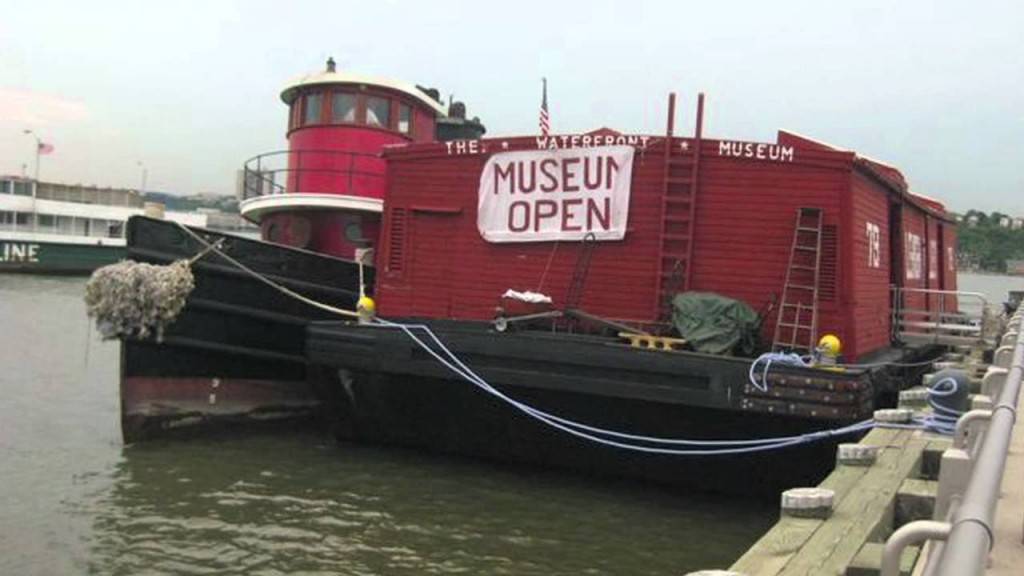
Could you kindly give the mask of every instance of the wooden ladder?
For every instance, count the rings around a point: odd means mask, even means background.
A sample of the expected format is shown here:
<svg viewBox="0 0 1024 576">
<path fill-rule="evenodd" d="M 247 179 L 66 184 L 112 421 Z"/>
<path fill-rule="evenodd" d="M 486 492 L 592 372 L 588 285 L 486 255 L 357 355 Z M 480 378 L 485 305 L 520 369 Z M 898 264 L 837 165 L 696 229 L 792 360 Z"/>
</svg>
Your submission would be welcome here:
<svg viewBox="0 0 1024 576">
<path fill-rule="evenodd" d="M 697 118 L 694 138 L 690 141 L 674 139 L 675 93 L 670 94 L 664 156 L 664 183 L 662 201 L 658 279 L 658 308 L 657 313 L 659 320 L 667 320 L 671 314 L 671 301 L 676 293 L 688 290 L 690 285 L 693 231 L 700 160 L 700 148 L 702 137 L 703 93 L 698 96 Z"/>
<path fill-rule="evenodd" d="M 803 207 L 797 209 L 797 214 L 790 257 L 777 316 L 772 349 L 777 352 L 783 350 L 813 352 L 816 346 L 818 313 L 818 298 L 823 220 L 823 212 L 821 208 Z"/>
</svg>

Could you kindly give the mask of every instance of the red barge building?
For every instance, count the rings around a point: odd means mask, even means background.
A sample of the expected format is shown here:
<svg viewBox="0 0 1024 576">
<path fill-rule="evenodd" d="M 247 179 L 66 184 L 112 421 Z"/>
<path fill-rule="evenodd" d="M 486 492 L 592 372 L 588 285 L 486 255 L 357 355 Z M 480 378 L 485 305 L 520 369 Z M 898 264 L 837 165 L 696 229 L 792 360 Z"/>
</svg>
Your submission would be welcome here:
<svg viewBox="0 0 1024 576">
<path fill-rule="evenodd" d="M 779 365 L 761 388 L 749 380 L 754 355 L 775 349 L 811 353 L 824 333 L 839 336 L 845 362 L 908 361 L 934 352 L 936 345 L 976 339 L 978 327 L 962 322 L 956 290 L 955 224 L 939 202 L 912 193 L 900 171 L 886 164 L 786 131 L 770 144 L 708 138 L 703 135 L 703 95 L 698 101 L 694 135 L 675 134 L 675 96 L 670 97 L 665 135 L 628 135 L 605 128 L 582 134 L 481 138 L 485 128 L 457 102 L 443 108 L 436 90 L 337 72 L 330 61 L 327 70 L 289 83 L 281 97 L 289 107 L 288 150 L 256 157 L 245 165 L 252 196 L 241 210 L 261 226 L 266 244 L 203 232 L 195 237 L 170 224 L 138 218 L 129 225 L 129 254 L 158 264 L 193 255 L 219 237 L 223 251 L 275 283 L 332 305 L 353 308 L 361 290 L 374 296 L 379 317 L 429 325 L 443 345 L 499 391 L 546 413 L 632 433 L 704 438 L 739 438 L 804 432 L 864 419 L 900 387 L 892 369 L 851 367 L 841 370 Z M 188 306 L 161 343 L 125 339 L 122 402 L 125 437 L 134 440 L 187 423 L 321 415 L 341 437 L 664 482 L 710 485 L 689 473 L 688 458 L 640 455 L 582 441 L 538 423 L 470 385 L 435 357 L 439 348 L 412 340 L 403 330 L 338 319 L 286 296 L 213 255 L 194 264 L 197 282 Z M 680 334 L 679 294 L 724 295 L 758 312 L 751 342 L 724 355 L 689 349 Z M 824 443 L 780 453 L 717 458 L 713 484 L 726 490 L 758 470 L 769 488 L 812 479 L 827 470 L 833 448 Z M 514 298 L 527 290 L 549 296 L 550 301 L 525 303 Z"/>
</svg>

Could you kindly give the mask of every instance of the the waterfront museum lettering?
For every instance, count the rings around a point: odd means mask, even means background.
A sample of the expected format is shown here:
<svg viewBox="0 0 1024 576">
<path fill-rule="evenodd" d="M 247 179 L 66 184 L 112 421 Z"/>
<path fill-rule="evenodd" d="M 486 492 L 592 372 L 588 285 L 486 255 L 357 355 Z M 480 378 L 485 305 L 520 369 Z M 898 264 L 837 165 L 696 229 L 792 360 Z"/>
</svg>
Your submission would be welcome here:
<svg viewBox="0 0 1024 576">
<path fill-rule="evenodd" d="M 478 228 L 483 238 L 490 242 L 528 242 L 562 240 L 580 240 L 592 232 L 597 240 L 619 240 L 624 237 L 627 224 L 634 148 L 630 146 L 601 147 L 539 151 L 520 151 L 495 154 L 487 162 L 481 175 L 478 200 Z"/>
<path fill-rule="evenodd" d="M 794 148 L 790 146 L 783 146 L 774 144 L 726 141 L 719 141 L 718 152 L 719 156 L 739 158 L 745 158 L 783 162 L 792 162 L 794 158 Z"/>
<path fill-rule="evenodd" d="M 0 262 L 24 262 L 35 263 L 39 262 L 39 244 L 17 243 L 2 243 L 0 246 Z"/>
</svg>

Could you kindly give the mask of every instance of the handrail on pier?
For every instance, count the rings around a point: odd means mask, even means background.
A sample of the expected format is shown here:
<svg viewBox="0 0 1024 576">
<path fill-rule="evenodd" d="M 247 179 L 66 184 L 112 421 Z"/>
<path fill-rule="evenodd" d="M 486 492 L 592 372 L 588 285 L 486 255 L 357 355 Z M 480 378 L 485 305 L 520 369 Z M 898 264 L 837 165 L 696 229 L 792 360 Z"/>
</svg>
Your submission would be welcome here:
<svg viewBox="0 0 1024 576">
<path fill-rule="evenodd" d="M 902 342 L 927 343 L 950 345 L 967 345 L 984 343 L 991 329 L 991 314 L 988 301 L 984 295 L 978 292 L 901 287 L 892 286 L 892 335 L 894 340 Z M 923 305 L 912 306 L 907 303 L 913 296 L 923 300 Z"/>
<path fill-rule="evenodd" d="M 1016 417 L 1016 408 L 1024 377 L 1024 305 L 1018 307 L 1008 325 L 1007 333 L 1015 334 L 1015 343 L 1010 354 L 1002 354 L 995 362 L 1010 370 L 991 411 L 987 429 L 971 459 L 971 470 L 959 504 L 948 517 L 949 521 L 916 521 L 903 526 L 892 535 L 885 544 L 881 576 L 897 576 L 899 572 L 899 558 L 903 548 L 910 544 L 926 540 L 945 540 L 944 545 L 933 548 L 937 558 L 930 558 L 927 565 L 937 576 L 979 576 L 985 573 L 986 561 L 994 542 L 995 513 Z M 966 421 L 957 428 L 966 428 Z"/>
</svg>

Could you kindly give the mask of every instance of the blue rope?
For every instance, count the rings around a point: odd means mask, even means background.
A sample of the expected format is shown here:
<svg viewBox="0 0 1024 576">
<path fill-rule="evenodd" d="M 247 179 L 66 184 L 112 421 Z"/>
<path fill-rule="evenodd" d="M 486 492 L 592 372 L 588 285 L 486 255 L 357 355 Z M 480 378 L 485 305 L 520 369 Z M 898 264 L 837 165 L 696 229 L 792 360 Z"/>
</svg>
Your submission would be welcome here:
<svg viewBox="0 0 1024 576">
<path fill-rule="evenodd" d="M 927 401 L 933 412 L 924 416 L 921 421 L 924 428 L 937 433 L 947 435 L 954 435 L 957 420 L 964 412 L 940 405 L 936 399 L 952 396 L 959 391 L 959 383 L 954 377 L 947 377 L 940 380 L 927 389 Z M 944 387 L 947 383 L 951 386 Z"/>
<path fill-rule="evenodd" d="M 808 443 L 836 436 L 850 434 L 866 430 L 874 426 L 874 422 L 868 420 L 837 429 L 814 432 L 800 435 L 762 439 L 738 440 L 697 440 L 669 439 L 629 434 L 595 427 L 556 416 L 532 407 L 510 397 L 493 387 L 466 365 L 444 345 L 428 326 L 422 324 L 408 325 L 380 320 L 372 326 L 399 328 L 417 344 L 448 369 L 479 388 L 536 420 L 574 436 L 603 445 L 642 452 L 682 456 L 693 456 L 741 454 L 772 450 Z M 705 449 L 684 449 L 638 445 L 602 437 L 594 434 L 657 445 L 712 446 L 721 448 Z M 445 358 L 414 334 L 412 330 L 421 330 L 444 352 Z"/>
</svg>

